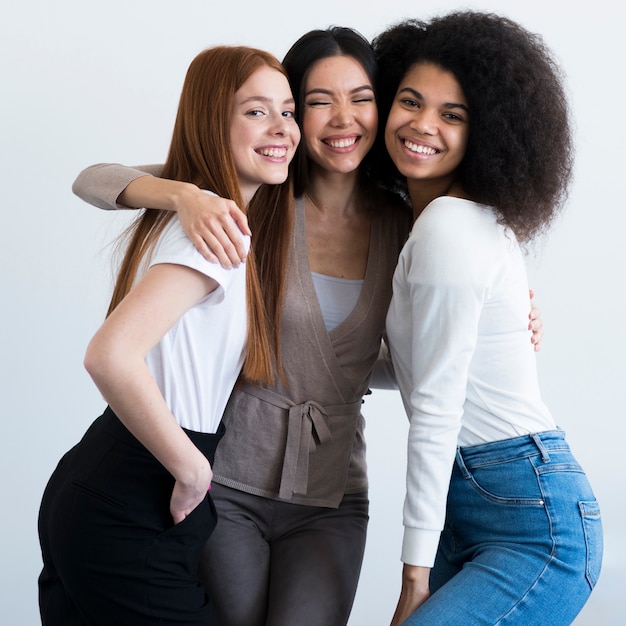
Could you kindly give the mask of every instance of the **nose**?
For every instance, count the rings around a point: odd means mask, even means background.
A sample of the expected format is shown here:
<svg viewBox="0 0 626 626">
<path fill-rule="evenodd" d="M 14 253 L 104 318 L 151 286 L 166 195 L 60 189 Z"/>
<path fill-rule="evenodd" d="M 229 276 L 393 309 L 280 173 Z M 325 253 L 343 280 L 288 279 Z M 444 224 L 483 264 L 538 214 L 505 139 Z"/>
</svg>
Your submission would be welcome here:
<svg viewBox="0 0 626 626">
<path fill-rule="evenodd" d="M 424 109 L 419 109 L 414 114 L 410 124 L 411 128 L 420 134 L 434 134 L 436 127 L 436 119 L 433 113 Z"/>
<path fill-rule="evenodd" d="M 276 135 L 283 136 L 288 133 L 288 126 L 287 126 L 290 122 L 281 112 L 272 115 L 271 133 Z"/>
<path fill-rule="evenodd" d="M 333 106 L 332 124 L 337 127 L 347 127 L 352 123 L 354 116 L 351 105 L 350 103 L 341 103 Z"/>
</svg>

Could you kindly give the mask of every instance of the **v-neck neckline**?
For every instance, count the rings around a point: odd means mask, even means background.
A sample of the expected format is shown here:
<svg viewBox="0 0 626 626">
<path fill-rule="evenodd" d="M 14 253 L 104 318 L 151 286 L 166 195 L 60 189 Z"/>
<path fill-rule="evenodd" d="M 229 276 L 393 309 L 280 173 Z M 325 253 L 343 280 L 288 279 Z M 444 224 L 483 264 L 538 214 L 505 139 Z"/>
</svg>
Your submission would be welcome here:
<svg viewBox="0 0 626 626">
<path fill-rule="evenodd" d="M 371 220 L 369 246 L 365 273 L 360 294 L 355 306 L 345 319 L 338 325 L 330 331 L 326 329 L 320 304 L 313 281 L 311 268 L 309 264 L 306 231 L 306 221 L 304 200 L 302 196 L 296 202 L 296 245 L 303 253 L 299 257 L 298 271 L 307 297 L 315 302 L 315 318 L 316 327 L 319 323 L 328 335 L 331 341 L 348 333 L 367 312 L 369 308 L 368 304 L 372 298 L 372 284 L 374 284 L 377 263 L 375 258 L 379 241 L 377 241 L 376 234 L 379 230 L 375 225 L 378 216 L 374 214 Z"/>
</svg>

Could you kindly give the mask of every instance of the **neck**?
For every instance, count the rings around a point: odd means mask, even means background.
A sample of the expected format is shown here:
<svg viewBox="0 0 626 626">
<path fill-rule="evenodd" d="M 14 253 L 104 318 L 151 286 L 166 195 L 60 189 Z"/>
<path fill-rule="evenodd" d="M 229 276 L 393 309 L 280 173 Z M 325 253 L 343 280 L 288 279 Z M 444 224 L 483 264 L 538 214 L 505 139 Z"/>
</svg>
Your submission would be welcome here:
<svg viewBox="0 0 626 626">
<path fill-rule="evenodd" d="M 246 207 L 248 206 L 256 192 L 260 187 L 262 185 L 250 186 L 241 186 L 240 184 L 240 189 L 243 201 L 244 206 L 239 208 L 245 211 Z"/>
<path fill-rule="evenodd" d="M 416 220 L 428 204 L 438 197 L 447 196 L 460 197 L 462 198 L 467 196 L 458 182 L 452 177 L 440 178 L 442 179 L 430 180 L 407 179 L 407 186 L 412 207 L 414 220 Z"/>
<path fill-rule="evenodd" d="M 305 195 L 319 212 L 331 214 L 344 214 L 354 212 L 360 209 L 358 201 L 359 192 L 358 171 L 347 173 L 338 173 L 312 169 L 310 173 L 308 186 Z"/>
</svg>

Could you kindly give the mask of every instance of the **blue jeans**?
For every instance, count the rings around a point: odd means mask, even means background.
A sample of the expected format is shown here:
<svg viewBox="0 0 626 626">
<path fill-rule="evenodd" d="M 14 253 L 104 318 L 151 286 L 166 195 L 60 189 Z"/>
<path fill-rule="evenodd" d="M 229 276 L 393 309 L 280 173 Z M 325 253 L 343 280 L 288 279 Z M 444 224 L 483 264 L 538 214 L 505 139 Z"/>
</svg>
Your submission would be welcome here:
<svg viewBox="0 0 626 626">
<path fill-rule="evenodd" d="M 431 597 L 404 622 L 405 626 L 422 625 L 521 625 L 540 624 L 544 626 L 569 625 L 583 607 L 597 580 L 601 569 L 603 542 L 599 507 L 584 472 L 571 453 L 563 432 L 558 430 L 458 449 L 449 490 L 446 522 L 430 579 Z"/>
</svg>

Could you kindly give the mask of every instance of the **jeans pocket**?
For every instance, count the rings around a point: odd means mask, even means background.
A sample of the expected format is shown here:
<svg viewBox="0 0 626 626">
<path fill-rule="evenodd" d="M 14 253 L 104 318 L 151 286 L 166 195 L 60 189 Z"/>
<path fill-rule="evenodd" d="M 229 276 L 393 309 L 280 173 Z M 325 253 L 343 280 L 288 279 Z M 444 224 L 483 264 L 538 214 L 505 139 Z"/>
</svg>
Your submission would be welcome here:
<svg viewBox="0 0 626 626">
<path fill-rule="evenodd" d="M 591 588 L 593 589 L 599 577 L 602 565 L 603 547 L 603 535 L 600 509 L 597 500 L 591 501 L 579 501 L 578 506 L 581 515 L 586 548 L 586 578 Z"/>
</svg>

